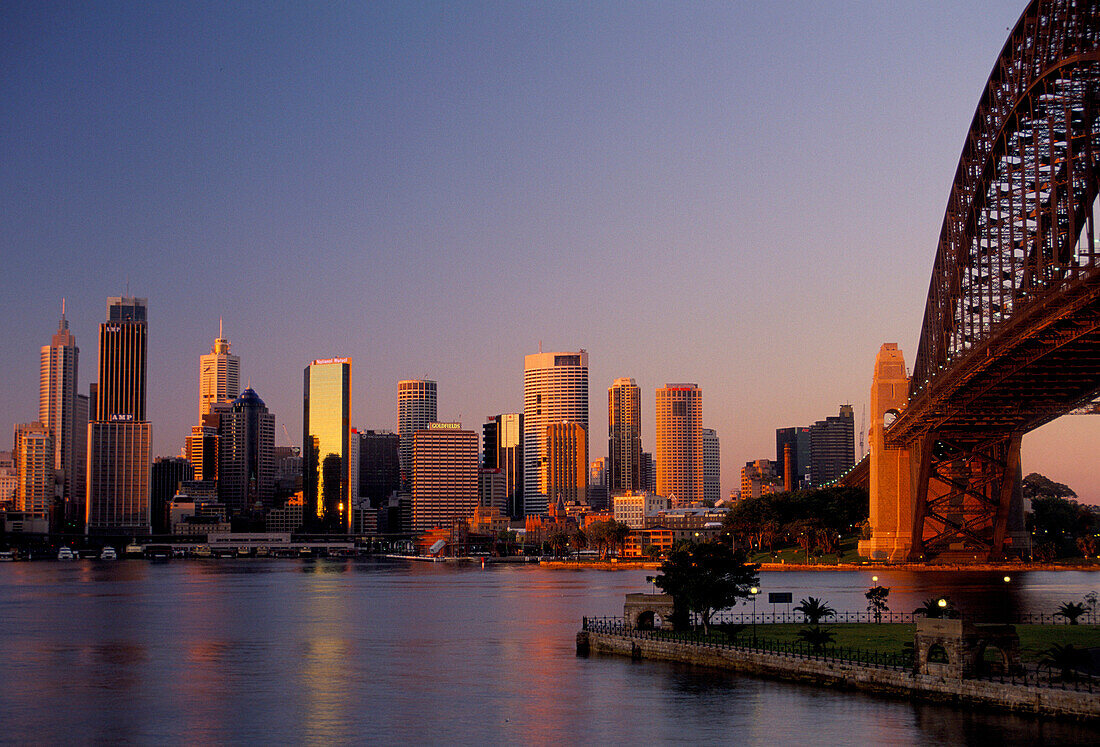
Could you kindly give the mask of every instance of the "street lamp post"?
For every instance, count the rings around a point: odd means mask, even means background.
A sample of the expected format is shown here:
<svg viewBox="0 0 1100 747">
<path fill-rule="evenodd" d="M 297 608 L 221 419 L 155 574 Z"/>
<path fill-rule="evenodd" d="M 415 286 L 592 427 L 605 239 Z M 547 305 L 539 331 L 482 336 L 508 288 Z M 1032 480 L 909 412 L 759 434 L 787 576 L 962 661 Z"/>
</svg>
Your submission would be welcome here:
<svg viewBox="0 0 1100 747">
<path fill-rule="evenodd" d="M 754 648 L 757 644 L 756 629 L 756 597 L 759 592 L 759 588 L 754 586 L 750 588 L 750 595 L 752 596 L 753 604 L 752 630 L 753 634 L 753 642 Z"/>
</svg>

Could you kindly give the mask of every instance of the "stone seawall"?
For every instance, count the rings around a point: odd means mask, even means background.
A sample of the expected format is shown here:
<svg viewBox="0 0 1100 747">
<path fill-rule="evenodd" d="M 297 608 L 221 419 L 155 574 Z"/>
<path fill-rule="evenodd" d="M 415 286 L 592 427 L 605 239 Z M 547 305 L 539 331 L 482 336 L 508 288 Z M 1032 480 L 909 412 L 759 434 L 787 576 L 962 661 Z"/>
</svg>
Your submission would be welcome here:
<svg viewBox="0 0 1100 747">
<path fill-rule="evenodd" d="M 577 636 L 577 652 L 622 655 L 637 658 L 671 661 L 718 668 L 773 678 L 930 700 L 977 704 L 1046 716 L 1065 717 L 1082 720 L 1100 720 L 1100 693 L 1056 688 L 994 683 L 986 680 L 956 679 L 836 661 L 648 638 L 581 630 Z"/>
</svg>

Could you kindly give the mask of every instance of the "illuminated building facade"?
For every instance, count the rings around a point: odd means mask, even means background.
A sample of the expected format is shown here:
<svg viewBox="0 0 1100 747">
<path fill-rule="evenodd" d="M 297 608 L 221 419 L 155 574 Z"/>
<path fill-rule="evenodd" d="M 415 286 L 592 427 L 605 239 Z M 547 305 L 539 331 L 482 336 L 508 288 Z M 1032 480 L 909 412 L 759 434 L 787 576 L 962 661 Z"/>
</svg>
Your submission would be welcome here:
<svg viewBox="0 0 1100 747">
<path fill-rule="evenodd" d="M 401 476 L 401 490 L 407 493 L 411 488 L 413 443 L 414 435 L 417 431 L 427 428 L 428 424 L 437 421 L 437 382 L 430 380 L 403 380 L 398 382 L 398 415 L 400 446 L 399 452 Z"/>
<path fill-rule="evenodd" d="M 43 423 L 17 424 L 14 429 L 13 459 L 17 477 L 14 505 L 16 511 L 44 514 L 51 512 L 55 495 L 55 452 L 52 434 Z"/>
<path fill-rule="evenodd" d="M 555 504 L 560 501 L 569 504 L 587 502 L 588 464 L 586 460 L 587 448 L 587 436 L 585 428 L 580 423 L 552 423 L 547 426 L 545 441 L 546 455 L 546 493 L 550 502 Z"/>
<path fill-rule="evenodd" d="M 77 384 L 79 351 L 65 315 L 63 302 L 58 331 L 52 336 L 50 344 L 40 349 L 40 375 L 39 422 L 49 430 L 53 444 L 53 467 L 57 472 L 64 515 L 64 520 L 82 522 L 83 516 L 87 410 L 86 401 L 80 402 L 76 392 Z"/>
<path fill-rule="evenodd" d="M 209 354 L 200 356 L 200 420 L 209 413 L 213 402 L 231 402 L 236 399 L 240 391 L 240 361 L 238 356 L 230 354 L 230 342 L 223 338 L 221 322 L 219 322 L 219 333 Z"/>
<path fill-rule="evenodd" d="M 609 435 L 607 485 L 609 494 L 641 490 L 644 488 L 642 481 L 641 402 L 641 391 L 632 378 L 618 378 L 608 390 L 608 413 Z"/>
<path fill-rule="evenodd" d="M 524 379 L 523 447 L 524 451 L 524 510 L 526 515 L 546 515 L 550 493 L 547 425 L 568 422 L 581 425 L 587 435 L 589 421 L 588 402 L 588 354 L 584 349 L 574 352 L 537 353 L 525 356 Z M 582 464 L 587 470 L 588 450 L 586 434 Z"/>
<path fill-rule="evenodd" d="M 438 526 L 450 526 L 454 519 L 467 519 L 474 515 L 479 497 L 478 434 L 471 430 L 463 430 L 460 423 L 432 423 L 414 434 L 412 496 L 411 506 L 413 531 L 423 532 Z"/>
<path fill-rule="evenodd" d="M 305 519 L 306 526 L 321 531 L 348 532 L 351 521 L 350 446 L 351 358 L 329 358 L 314 360 L 304 371 L 303 404 L 303 484 Z"/>
<path fill-rule="evenodd" d="M 523 494 L 524 490 L 524 466 L 523 439 L 524 417 L 522 413 L 506 413 L 489 417 L 483 426 L 482 467 L 489 469 L 499 469 L 503 478 L 506 506 L 502 511 L 513 518 L 521 518 L 524 514 Z"/>
<path fill-rule="evenodd" d="M 695 383 L 671 384 L 656 390 L 655 422 L 656 428 L 656 470 L 657 476 L 656 493 L 671 499 L 673 507 L 688 506 L 704 498 L 702 435 L 702 391 Z"/>
<path fill-rule="evenodd" d="M 88 534 L 124 534 L 137 535 L 150 533 L 150 512 L 151 424 L 145 420 L 146 402 L 147 305 L 145 298 L 113 297 L 108 299 L 107 321 L 99 326 L 99 376 L 96 388 L 95 420 L 88 424 L 85 530 Z"/>
<path fill-rule="evenodd" d="M 703 428 L 702 432 L 704 499 L 712 505 L 716 504 L 721 498 L 720 442 L 715 429 Z"/>
</svg>

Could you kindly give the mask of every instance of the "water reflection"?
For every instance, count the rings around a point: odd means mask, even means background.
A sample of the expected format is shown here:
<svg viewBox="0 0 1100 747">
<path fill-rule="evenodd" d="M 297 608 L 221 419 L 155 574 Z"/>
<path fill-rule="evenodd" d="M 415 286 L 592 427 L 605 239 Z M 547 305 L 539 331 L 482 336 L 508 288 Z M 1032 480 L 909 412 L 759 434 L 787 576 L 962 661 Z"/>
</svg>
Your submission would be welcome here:
<svg viewBox="0 0 1100 747">
<path fill-rule="evenodd" d="M 990 734 L 1007 734 L 1006 741 L 1096 743 L 1096 730 L 1081 726 L 1043 723 L 1007 714 L 972 712 L 652 662 L 574 654 L 574 635 L 581 615 L 621 614 L 623 593 L 646 590 L 645 572 L 561 572 L 535 568 L 466 568 L 321 559 L 97 564 L 22 563 L 0 567 L 0 710 L 4 739 L 16 742 L 276 742 L 633 743 L 668 742 L 774 744 L 805 742 L 808 734 L 821 743 L 929 744 L 979 742 Z M 1059 602 L 1082 597 L 1096 582 L 1088 574 L 1021 574 L 1006 585 L 1001 574 L 910 574 L 880 571 L 893 610 L 910 611 L 931 595 L 944 592 L 971 610 L 1055 608 Z M 764 573 L 763 589 L 824 598 L 837 610 L 863 610 L 871 573 Z"/>
</svg>

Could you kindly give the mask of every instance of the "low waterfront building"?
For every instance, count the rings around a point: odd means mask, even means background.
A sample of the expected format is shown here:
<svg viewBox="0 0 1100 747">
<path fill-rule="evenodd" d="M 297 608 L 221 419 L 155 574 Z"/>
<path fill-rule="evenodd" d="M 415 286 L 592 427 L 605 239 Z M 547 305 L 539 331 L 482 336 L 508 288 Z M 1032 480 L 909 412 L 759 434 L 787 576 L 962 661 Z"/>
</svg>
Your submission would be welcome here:
<svg viewBox="0 0 1100 747">
<path fill-rule="evenodd" d="M 617 495 L 612 498 L 614 520 L 627 525 L 633 529 L 640 529 L 645 527 L 647 518 L 656 516 L 658 512 L 668 510 L 672 504 L 669 498 L 646 492 L 629 492 L 621 495 Z"/>
</svg>

